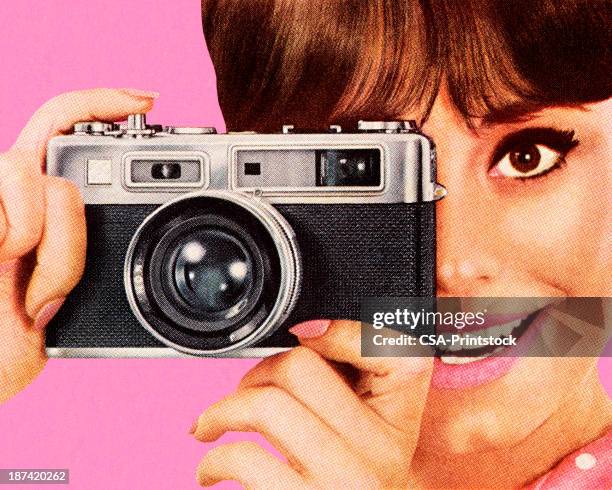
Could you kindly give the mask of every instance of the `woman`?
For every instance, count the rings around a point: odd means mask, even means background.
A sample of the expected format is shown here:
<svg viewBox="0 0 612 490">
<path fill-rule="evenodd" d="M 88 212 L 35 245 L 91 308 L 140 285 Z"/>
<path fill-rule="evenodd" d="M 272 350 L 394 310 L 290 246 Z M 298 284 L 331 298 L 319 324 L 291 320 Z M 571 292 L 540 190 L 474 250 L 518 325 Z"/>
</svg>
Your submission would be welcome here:
<svg viewBox="0 0 612 490">
<path fill-rule="evenodd" d="M 204 31 L 217 73 L 219 96 L 228 130 L 276 131 L 285 122 L 316 130 L 335 123 L 351 126 L 359 119 L 416 119 L 437 144 L 440 180 L 451 192 L 438 206 L 438 292 L 445 296 L 610 296 L 609 270 L 612 266 L 609 189 L 612 134 L 610 4 L 603 1 L 504 2 L 500 1 L 334 1 L 318 3 L 275 0 L 247 2 L 203 1 Z M 323 319 L 292 328 L 304 347 L 263 361 L 244 378 L 237 392 L 206 410 L 191 428 L 198 440 L 211 441 L 231 430 L 256 430 L 270 440 L 288 460 L 283 463 L 255 445 L 242 443 L 219 446 L 206 455 L 197 472 L 202 485 L 232 478 L 254 488 L 349 487 L 505 488 L 527 485 L 609 488 L 612 408 L 598 381 L 595 358 L 523 358 L 497 374 L 483 376 L 485 360 L 458 367 L 420 358 L 361 358 L 357 324 Z M 127 113 L 148 111 L 155 94 L 126 91 L 92 91 L 61 96 L 39 111 L 0 164 L 3 178 L 13 168 L 10 187 L 1 179 L 3 209 L 1 262 L 11 261 L 2 274 L 4 331 L 11 329 L 10 342 L 0 342 L 5 398 L 22 388 L 42 367 L 41 330 L 81 275 L 84 244 L 82 207 L 69 183 L 39 174 L 47 136 L 69 128 L 73 120 L 123 118 Z M 352 365 L 359 374 L 350 382 L 335 369 L 339 363 Z M 36 265 L 20 258 L 37 246 Z M 44 189 L 46 204 L 30 197 Z M 593 189 L 604 194 L 593 199 Z"/>
<path fill-rule="evenodd" d="M 436 143 L 439 160 L 438 178 L 450 191 L 438 205 L 438 294 L 445 296 L 609 296 L 611 292 L 612 238 L 610 197 L 612 125 L 612 68 L 609 2 L 554 1 L 528 2 L 444 0 L 433 1 L 305 2 L 270 0 L 246 5 L 224 0 L 202 1 L 204 32 L 217 74 L 219 99 L 228 130 L 276 131 L 286 122 L 300 128 L 323 129 L 334 123 L 354 127 L 358 120 L 416 119 Z M 245 377 L 239 390 L 203 413 L 194 430 L 197 438 L 209 441 L 230 430 L 258 430 L 290 460 L 285 466 L 251 445 L 222 446 L 208 453 L 198 471 L 204 483 L 232 477 L 257 487 L 309 482 L 325 487 L 423 486 L 433 488 L 522 486 L 545 474 L 565 456 L 603 436 L 603 443 L 612 448 L 610 403 L 597 378 L 594 358 L 523 358 L 502 375 L 486 376 L 485 360 L 461 366 L 421 363 L 414 359 L 367 359 L 359 357 L 359 329 L 349 322 L 318 322 L 296 326 L 293 331 L 307 348 L 264 361 Z M 346 384 L 328 361 L 349 362 L 363 372 L 356 384 Z M 591 199 L 592 189 L 603 189 L 601 199 Z M 592 478 L 585 487 L 605 484 Z M 607 471 L 612 475 L 612 462 L 608 453 Z"/>
</svg>

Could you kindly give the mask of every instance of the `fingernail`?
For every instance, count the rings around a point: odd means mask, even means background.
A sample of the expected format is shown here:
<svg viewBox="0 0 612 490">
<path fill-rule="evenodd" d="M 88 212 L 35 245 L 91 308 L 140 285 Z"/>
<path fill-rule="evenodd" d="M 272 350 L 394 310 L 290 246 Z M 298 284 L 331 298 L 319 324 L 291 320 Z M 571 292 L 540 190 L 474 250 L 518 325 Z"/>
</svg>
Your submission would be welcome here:
<svg viewBox="0 0 612 490">
<path fill-rule="evenodd" d="M 39 312 L 36 316 L 33 326 L 33 328 L 39 330 L 43 330 L 58 311 L 64 302 L 66 298 L 61 298 L 50 302 L 43 306 Z"/>
<path fill-rule="evenodd" d="M 189 434 L 191 435 L 195 434 L 198 424 L 198 419 L 196 419 L 193 423 L 190 429 L 189 430 Z"/>
<path fill-rule="evenodd" d="M 129 89 L 121 89 L 123 92 L 131 96 L 143 98 L 155 99 L 159 97 L 159 93 L 155 91 L 149 91 L 127 88 Z"/>
<path fill-rule="evenodd" d="M 301 338 L 314 338 L 322 336 L 327 330 L 331 324 L 331 320 L 313 320 L 304 322 L 298 324 L 289 329 L 289 332 Z"/>
</svg>

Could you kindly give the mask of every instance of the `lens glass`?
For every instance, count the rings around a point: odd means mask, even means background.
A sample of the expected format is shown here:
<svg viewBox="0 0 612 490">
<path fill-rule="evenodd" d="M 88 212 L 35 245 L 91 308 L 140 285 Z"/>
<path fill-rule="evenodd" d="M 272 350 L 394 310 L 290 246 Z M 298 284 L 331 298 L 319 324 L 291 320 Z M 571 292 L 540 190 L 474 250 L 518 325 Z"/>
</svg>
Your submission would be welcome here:
<svg viewBox="0 0 612 490">
<path fill-rule="evenodd" d="M 284 261 L 275 242 L 277 236 L 269 231 L 267 222 L 259 217 L 258 208 L 246 201 L 235 203 L 231 194 L 226 197 L 219 195 L 195 195 L 177 200 L 172 204 L 158 208 L 141 226 L 132 240 L 126 259 L 126 272 L 130 274 L 126 290 L 130 304 L 141 324 L 163 343 L 175 348 L 211 352 L 230 348 L 250 338 L 254 341 L 277 325 L 274 314 L 279 316 L 278 303 L 285 293 L 282 273 Z M 282 240 L 284 235 L 279 234 L 278 239 Z"/>
<path fill-rule="evenodd" d="M 204 229 L 182 238 L 175 249 L 174 276 L 176 287 L 182 299 L 190 306 L 204 313 L 230 318 L 239 313 L 244 307 L 254 281 L 253 263 L 248 250 L 239 239 L 223 231 L 215 229 Z"/>
</svg>

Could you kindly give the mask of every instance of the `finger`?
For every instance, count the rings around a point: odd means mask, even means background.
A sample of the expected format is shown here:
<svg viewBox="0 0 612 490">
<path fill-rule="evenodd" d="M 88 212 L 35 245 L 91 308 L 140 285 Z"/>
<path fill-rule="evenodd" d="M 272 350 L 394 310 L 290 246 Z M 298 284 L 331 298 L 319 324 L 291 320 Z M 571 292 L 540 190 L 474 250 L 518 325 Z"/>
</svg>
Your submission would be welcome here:
<svg viewBox="0 0 612 490">
<path fill-rule="evenodd" d="M 93 120 L 112 121 L 124 120 L 129 114 L 148 112 L 152 107 L 153 101 L 159 94 L 128 89 L 107 89 L 101 88 L 69 92 L 58 96 L 48 101 L 37 110 L 20 134 L 12 150 L 21 153 L 26 152 L 34 157 L 22 163 L 35 163 L 42 166 L 46 150 L 46 145 L 50 137 L 69 131 L 76 122 Z"/>
<path fill-rule="evenodd" d="M 296 465 L 309 475 L 326 475 L 331 478 L 340 477 L 340 473 L 352 469 L 358 471 L 354 457 L 350 457 L 346 447 L 334 432 L 321 422 L 317 416 L 308 410 L 294 398 L 279 388 L 267 387 L 242 390 L 213 405 L 199 417 L 194 435 L 198 440 L 209 442 L 216 440 L 228 431 L 252 431 L 259 432 L 268 440 L 292 463 Z"/>
<path fill-rule="evenodd" d="M 322 357 L 337 362 L 350 364 L 362 372 L 357 390 L 368 395 L 367 403 L 390 424 L 407 435 L 409 440 L 416 444 L 422 413 L 430 383 L 433 364 L 433 357 L 361 357 L 360 322 L 342 321 L 331 321 L 323 334 L 317 337 L 300 337 L 301 327 L 298 325 L 290 330 L 298 336 L 301 344 L 310 348 L 319 353 Z"/>
<path fill-rule="evenodd" d="M 209 451 L 198 466 L 196 476 L 198 483 L 203 486 L 210 486 L 225 480 L 236 480 L 247 488 L 260 489 L 273 489 L 283 490 L 287 488 L 302 488 L 306 485 L 304 479 L 293 469 L 273 456 L 255 443 L 244 441 L 219 446 Z"/>
<path fill-rule="evenodd" d="M 343 439 L 354 450 L 370 461 L 384 454 L 390 459 L 394 458 L 394 453 L 402 453 L 402 447 L 396 443 L 397 431 L 383 420 L 381 416 L 361 400 L 334 368 L 313 350 L 300 346 L 290 351 L 265 359 L 245 375 L 240 384 L 239 389 L 253 388 L 267 386 L 276 386 L 288 392 L 314 413 Z M 324 386 L 324 394 L 320 388 Z"/>
<path fill-rule="evenodd" d="M 72 290 L 79 280 L 84 270 L 86 247 L 86 227 L 83 201 L 76 186 L 67 180 L 56 177 L 46 177 L 46 210 L 43 234 L 36 252 L 36 263 L 26 293 L 26 311 L 31 318 L 36 319 L 44 309 L 55 301 L 63 298 Z"/>
<path fill-rule="evenodd" d="M 21 257 L 34 248 L 40 239 L 43 225 L 45 200 L 44 193 L 43 176 L 38 172 L 20 166 L 4 155 L 0 161 L 0 264 Z"/>
</svg>

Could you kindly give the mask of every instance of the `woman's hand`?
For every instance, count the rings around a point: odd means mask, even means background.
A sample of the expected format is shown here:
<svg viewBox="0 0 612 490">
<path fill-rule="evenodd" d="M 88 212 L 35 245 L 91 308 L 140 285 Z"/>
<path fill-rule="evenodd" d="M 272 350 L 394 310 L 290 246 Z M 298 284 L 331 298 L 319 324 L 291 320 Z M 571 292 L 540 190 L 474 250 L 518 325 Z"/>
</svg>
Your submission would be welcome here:
<svg viewBox="0 0 612 490">
<path fill-rule="evenodd" d="M 236 480 L 249 488 L 414 488 L 410 467 L 417 440 L 432 369 L 432 358 L 366 358 L 360 356 L 360 323 L 334 320 L 323 334 L 313 338 L 311 328 L 298 325 L 291 330 L 300 337 L 301 346 L 263 361 L 245 376 L 236 392 L 212 406 L 200 416 L 192 429 L 196 438 L 207 442 L 214 441 L 228 431 L 255 431 L 260 433 L 284 455 L 288 462 L 282 462 L 254 443 L 245 442 L 222 445 L 210 450 L 198 467 L 197 476 L 200 485 L 210 485 L 223 480 Z"/>
<path fill-rule="evenodd" d="M 86 234 L 83 202 L 75 185 L 64 179 L 45 175 L 46 146 L 51 137 L 71 130 L 75 122 L 86 120 L 121 120 L 131 113 L 142 113 L 151 109 L 155 94 L 130 90 L 96 89 L 63 94 L 47 102 L 34 114 L 11 149 L 0 155 L 0 403 L 17 393 L 30 383 L 42 369 L 46 361 L 44 350 L 44 328 L 58 310 L 66 296 L 78 282 L 84 269 L 86 242 Z"/>
</svg>

